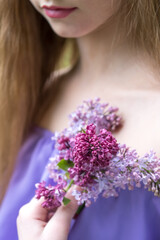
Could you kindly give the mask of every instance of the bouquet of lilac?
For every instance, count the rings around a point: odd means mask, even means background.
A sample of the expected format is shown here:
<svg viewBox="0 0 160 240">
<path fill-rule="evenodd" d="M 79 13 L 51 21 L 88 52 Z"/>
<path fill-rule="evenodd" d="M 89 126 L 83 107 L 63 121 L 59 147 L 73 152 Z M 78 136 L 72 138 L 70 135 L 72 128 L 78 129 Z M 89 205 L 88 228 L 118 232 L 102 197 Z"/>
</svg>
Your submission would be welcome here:
<svg viewBox="0 0 160 240">
<path fill-rule="evenodd" d="M 70 115 L 70 120 L 69 127 L 60 133 L 56 133 L 52 140 L 56 140 L 56 148 L 58 153 L 54 158 L 50 158 L 50 163 L 47 167 L 49 172 L 49 176 L 58 184 L 54 186 L 46 186 L 45 182 L 36 184 L 36 196 L 39 200 L 43 195 L 44 199 L 42 206 L 49 209 L 54 209 L 58 207 L 63 203 L 65 205 L 71 201 L 65 197 L 66 193 L 73 184 L 77 185 L 81 187 L 81 191 L 73 190 L 72 194 L 78 202 L 79 205 L 89 206 L 92 200 L 96 201 L 96 200 L 101 193 L 103 197 L 107 198 L 112 196 L 117 197 L 121 189 L 129 188 L 127 189 L 132 190 L 136 187 L 141 187 L 142 185 L 149 190 L 153 191 L 156 196 L 160 196 L 160 160 L 158 159 L 153 151 L 142 157 L 138 156 L 136 150 L 132 150 L 124 144 L 117 143 L 111 132 L 115 130 L 118 126 L 122 125 L 122 119 L 117 114 L 118 108 L 109 107 L 109 104 L 101 104 L 99 99 L 94 100 L 84 101 L 84 104 L 78 107 L 76 111 Z"/>
</svg>

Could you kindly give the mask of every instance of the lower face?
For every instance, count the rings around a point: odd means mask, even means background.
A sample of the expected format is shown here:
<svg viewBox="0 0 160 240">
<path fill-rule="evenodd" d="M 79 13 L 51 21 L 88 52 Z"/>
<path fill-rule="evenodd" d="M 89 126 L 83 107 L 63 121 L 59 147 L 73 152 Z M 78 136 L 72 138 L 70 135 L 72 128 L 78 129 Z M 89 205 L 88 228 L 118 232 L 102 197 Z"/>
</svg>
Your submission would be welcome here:
<svg viewBox="0 0 160 240">
<path fill-rule="evenodd" d="M 40 0 L 29 0 L 35 8 L 47 21 L 53 30 L 56 34 L 62 37 L 71 38 L 76 38 L 84 36 L 91 33 L 95 31 L 101 27 L 106 25 L 109 18 L 113 15 L 117 8 L 117 3 L 121 1 L 119 0 L 65 0 L 58 1 Z M 49 6 L 58 6 L 64 8 L 74 8 L 74 10 L 69 12 L 65 11 L 61 11 L 56 10 L 48 11 L 43 7 L 44 5 Z"/>
</svg>

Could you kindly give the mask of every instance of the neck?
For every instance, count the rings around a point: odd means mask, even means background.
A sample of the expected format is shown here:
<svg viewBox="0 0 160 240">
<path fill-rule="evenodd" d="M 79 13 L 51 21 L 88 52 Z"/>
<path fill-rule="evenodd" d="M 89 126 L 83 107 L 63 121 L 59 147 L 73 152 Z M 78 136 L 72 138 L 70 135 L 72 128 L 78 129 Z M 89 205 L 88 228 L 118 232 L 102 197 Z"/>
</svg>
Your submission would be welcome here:
<svg viewBox="0 0 160 240">
<path fill-rule="evenodd" d="M 145 75 L 144 78 L 144 82 L 142 79 L 140 84 L 138 80 L 132 80 L 137 79 L 136 74 L 142 78 L 141 73 L 146 71 L 152 63 L 148 61 L 145 53 L 139 49 L 137 52 L 131 45 L 129 39 L 127 39 L 124 29 L 119 29 L 118 25 L 114 22 L 110 22 L 90 34 L 84 36 L 76 39 L 80 57 L 77 68 L 78 74 L 81 79 L 89 81 L 95 82 L 99 79 L 107 79 L 107 85 L 109 80 L 113 82 L 113 78 L 116 79 L 115 84 L 119 81 L 120 86 L 126 85 L 126 81 L 129 87 L 143 88 L 146 83 Z M 132 79 L 130 75 L 122 77 L 125 72 L 132 73 Z M 137 72 L 134 71 L 134 66 L 135 68 Z M 150 67 L 151 71 L 152 73 L 152 67 Z M 144 63 L 146 60 L 146 66 Z"/>
<path fill-rule="evenodd" d="M 122 28 L 120 32 L 117 28 L 117 24 L 113 22 L 109 22 L 104 27 L 104 25 L 99 28 L 99 29 L 95 31 L 90 34 L 84 36 L 77 39 L 77 43 L 79 51 L 80 56 L 79 65 L 79 69 L 82 75 L 87 73 L 87 74 L 95 76 L 95 74 L 99 76 L 104 75 L 105 72 L 114 64 L 118 65 L 124 58 L 124 61 L 126 57 L 131 54 L 130 48 L 124 32 Z"/>
</svg>

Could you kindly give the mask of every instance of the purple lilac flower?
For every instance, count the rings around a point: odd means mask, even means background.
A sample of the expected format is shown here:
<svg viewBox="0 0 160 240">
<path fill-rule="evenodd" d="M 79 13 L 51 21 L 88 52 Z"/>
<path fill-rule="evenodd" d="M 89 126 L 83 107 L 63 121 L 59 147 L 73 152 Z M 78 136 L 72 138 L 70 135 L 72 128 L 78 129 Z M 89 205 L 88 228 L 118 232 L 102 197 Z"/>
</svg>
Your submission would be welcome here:
<svg viewBox="0 0 160 240">
<path fill-rule="evenodd" d="M 72 132 L 76 132 L 81 130 L 81 128 L 85 128 L 87 124 L 88 125 L 92 123 L 95 123 L 97 132 L 101 129 L 103 128 L 110 131 L 114 131 L 116 128 L 122 124 L 122 119 L 121 117 L 117 115 L 118 109 L 117 107 L 112 107 L 111 105 L 110 107 L 108 103 L 100 103 L 100 98 L 96 98 L 95 100 L 91 100 L 83 101 L 83 104 L 77 107 L 76 111 L 71 113 L 69 116 L 70 123 L 69 132 L 72 128 Z"/>
</svg>

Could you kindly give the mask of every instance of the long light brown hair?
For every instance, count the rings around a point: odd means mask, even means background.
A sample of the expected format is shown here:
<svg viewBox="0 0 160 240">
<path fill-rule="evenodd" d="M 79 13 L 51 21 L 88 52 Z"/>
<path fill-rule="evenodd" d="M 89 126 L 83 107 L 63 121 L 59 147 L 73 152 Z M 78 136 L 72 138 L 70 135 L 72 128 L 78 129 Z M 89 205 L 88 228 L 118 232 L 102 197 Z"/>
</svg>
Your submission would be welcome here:
<svg viewBox="0 0 160 240">
<path fill-rule="evenodd" d="M 27 135 L 31 126 L 34 122 L 40 107 L 44 104 L 43 113 L 47 109 L 49 102 L 47 99 L 48 93 L 44 91 L 47 80 L 56 67 L 56 65 L 60 58 L 64 49 L 67 39 L 57 36 L 53 31 L 45 19 L 36 11 L 28 0 L 0 0 L 0 182 L 1 200 L 3 196 L 13 169 L 17 154 L 20 147 Z M 117 13 L 120 19 L 119 23 L 124 25 L 126 29 L 126 35 L 131 41 L 134 47 L 142 47 L 155 59 L 158 64 L 160 63 L 160 17 L 159 0 L 122 0 Z"/>
</svg>

